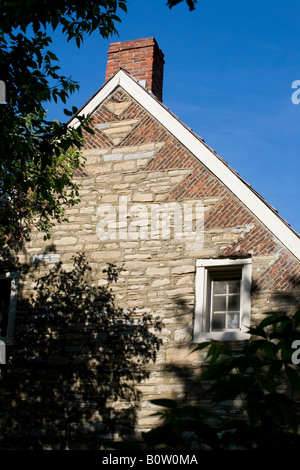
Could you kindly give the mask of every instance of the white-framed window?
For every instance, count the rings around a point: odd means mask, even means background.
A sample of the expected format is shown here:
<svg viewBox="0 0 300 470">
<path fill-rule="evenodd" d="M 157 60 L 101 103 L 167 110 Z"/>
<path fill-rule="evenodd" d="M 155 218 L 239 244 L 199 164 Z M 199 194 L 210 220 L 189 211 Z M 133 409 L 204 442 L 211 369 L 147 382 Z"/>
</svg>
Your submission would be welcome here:
<svg viewBox="0 0 300 470">
<path fill-rule="evenodd" d="M 7 344 L 11 344 L 13 339 L 15 322 L 15 318 L 17 305 L 17 300 L 19 272 L 7 272 L 0 274 L 0 340 Z"/>
<path fill-rule="evenodd" d="M 209 340 L 244 340 L 249 339 L 248 329 L 250 325 L 251 299 L 251 275 L 252 269 L 251 258 L 240 259 L 200 259 L 196 260 L 195 295 L 196 293 L 195 306 L 195 315 L 194 324 L 193 341 L 197 343 Z"/>
</svg>

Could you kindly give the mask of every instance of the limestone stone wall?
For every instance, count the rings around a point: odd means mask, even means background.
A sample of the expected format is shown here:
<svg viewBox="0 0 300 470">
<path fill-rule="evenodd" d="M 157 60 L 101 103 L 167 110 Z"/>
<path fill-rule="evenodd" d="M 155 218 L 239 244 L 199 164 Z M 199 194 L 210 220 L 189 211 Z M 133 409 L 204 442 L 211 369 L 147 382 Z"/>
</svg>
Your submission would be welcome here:
<svg viewBox="0 0 300 470">
<path fill-rule="evenodd" d="M 192 384 L 203 362 L 203 353 L 192 352 L 194 345 L 192 340 L 195 300 L 195 263 L 198 258 L 252 256 L 252 321 L 260 319 L 265 311 L 294 307 L 299 298 L 300 267 L 297 261 L 235 197 L 185 148 L 122 90 L 118 88 L 94 113 L 94 135 L 88 136 L 84 151 L 86 166 L 77 177 L 82 186 L 80 193 L 81 203 L 67 211 L 69 222 L 55 227 L 50 241 L 44 242 L 42 234 L 36 233 L 19 260 L 30 265 L 29 273 L 22 281 L 22 296 L 30 295 L 35 280 L 47 272 L 59 259 L 67 269 L 71 267 L 73 254 L 84 253 L 91 268 L 91 285 L 98 287 L 106 286 L 103 270 L 112 262 L 121 268 L 118 282 L 112 286 L 116 304 L 121 308 L 136 309 L 137 315 L 145 313 L 162 318 L 163 327 L 159 335 L 162 342 L 156 361 L 148 365 L 150 376 L 137 386 L 143 392 L 137 424 L 138 431 L 149 429 L 157 419 L 151 415 L 154 409 L 149 400 L 156 398 L 181 398 L 190 396 Z M 46 255 L 43 263 L 36 264 L 37 256 Z M 194 225 L 198 223 L 198 233 Z"/>
</svg>

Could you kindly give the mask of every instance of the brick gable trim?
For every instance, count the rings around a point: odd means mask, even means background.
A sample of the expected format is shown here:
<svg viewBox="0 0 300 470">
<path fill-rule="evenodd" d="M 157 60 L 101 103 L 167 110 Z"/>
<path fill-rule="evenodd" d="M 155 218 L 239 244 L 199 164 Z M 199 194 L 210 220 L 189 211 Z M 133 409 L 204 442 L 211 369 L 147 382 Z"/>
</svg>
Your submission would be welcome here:
<svg viewBox="0 0 300 470">
<path fill-rule="evenodd" d="M 113 77 L 104 84 L 78 112 L 78 115 L 85 115 L 92 114 L 98 107 L 117 87 L 121 87 L 179 141 L 233 193 L 262 224 L 300 261 L 300 237 L 291 228 L 265 200 L 256 192 L 220 157 L 198 136 L 192 132 L 192 130 L 186 126 L 165 106 L 124 70 L 119 70 Z M 68 123 L 69 126 L 78 127 L 79 122 L 75 115 Z"/>
</svg>

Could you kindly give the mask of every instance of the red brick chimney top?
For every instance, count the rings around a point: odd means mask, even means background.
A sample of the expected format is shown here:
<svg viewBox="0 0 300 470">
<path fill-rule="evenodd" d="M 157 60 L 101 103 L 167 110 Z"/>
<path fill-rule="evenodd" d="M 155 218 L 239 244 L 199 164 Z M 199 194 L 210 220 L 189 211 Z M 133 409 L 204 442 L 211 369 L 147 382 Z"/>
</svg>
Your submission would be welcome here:
<svg viewBox="0 0 300 470">
<path fill-rule="evenodd" d="M 108 52 L 108 56 L 105 80 L 106 81 L 121 68 L 127 71 L 133 77 L 144 85 L 147 90 L 151 92 L 162 102 L 163 76 L 164 60 L 164 56 L 154 37 L 142 39 L 111 43 Z"/>
</svg>

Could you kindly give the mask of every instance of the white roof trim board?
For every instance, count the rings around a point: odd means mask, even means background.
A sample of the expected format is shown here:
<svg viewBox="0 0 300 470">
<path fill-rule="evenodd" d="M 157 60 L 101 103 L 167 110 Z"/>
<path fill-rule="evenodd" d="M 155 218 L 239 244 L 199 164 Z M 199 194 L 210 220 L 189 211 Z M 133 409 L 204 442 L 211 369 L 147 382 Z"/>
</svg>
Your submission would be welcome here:
<svg viewBox="0 0 300 470">
<path fill-rule="evenodd" d="M 79 110 L 78 115 L 85 115 L 90 114 L 119 86 L 121 87 L 162 125 L 208 168 L 261 222 L 299 261 L 300 259 L 300 239 L 297 235 L 272 209 L 258 194 L 254 191 L 223 161 L 207 145 L 179 120 L 163 105 L 152 95 L 147 91 L 133 78 L 123 70 L 120 70 Z M 69 126 L 77 127 L 79 122 L 75 115 L 69 122 Z"/>
</svg>

